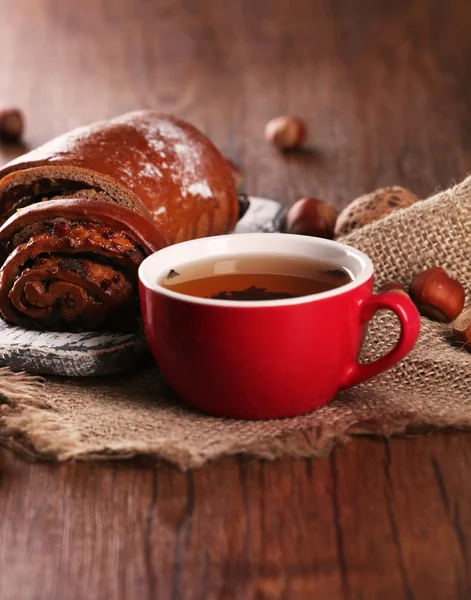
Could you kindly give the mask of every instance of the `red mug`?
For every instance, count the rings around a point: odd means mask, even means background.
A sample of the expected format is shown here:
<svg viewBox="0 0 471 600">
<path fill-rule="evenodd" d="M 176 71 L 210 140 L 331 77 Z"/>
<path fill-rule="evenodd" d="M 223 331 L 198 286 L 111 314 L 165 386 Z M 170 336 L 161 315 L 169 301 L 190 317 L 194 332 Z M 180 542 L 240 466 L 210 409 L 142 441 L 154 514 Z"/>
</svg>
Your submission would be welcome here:
<svg viewBox="0 0 471 600">
<path fill-rule="evenodd" d="M 373 263 L 364 253 L 338 242 L 312 237 L 275 233 L 249 233 L 192 240 L 168 247 L 146 258 L 139 269 L 141 311 L 147 340 L 162 374 L 181 399 L 194 408 L 212 415 L 242 419 L 266 419 L 295 416 L 318 409 L 333 399 L 340 390 L 351 387 L 388 369 L 403 358 L 413 347 L 419 335 L 420 321 L 417 309 L 407 296 L 393 292 L 373 294 Z M 171 270 L 185 263 L 211 258 L 260 254 L 307 257 L 347 268 L 354 280 L 330 291 L 290 299 L 242 302 L 194 297 L 171 291 L 158 283 Z M 358 358 L 368 323 L 378 309 L 389 309 L 396 313 L 401 325 L 401 335 L 395 347 L 382 358 L 367 364 L 359 364 Z"/>
</svg>

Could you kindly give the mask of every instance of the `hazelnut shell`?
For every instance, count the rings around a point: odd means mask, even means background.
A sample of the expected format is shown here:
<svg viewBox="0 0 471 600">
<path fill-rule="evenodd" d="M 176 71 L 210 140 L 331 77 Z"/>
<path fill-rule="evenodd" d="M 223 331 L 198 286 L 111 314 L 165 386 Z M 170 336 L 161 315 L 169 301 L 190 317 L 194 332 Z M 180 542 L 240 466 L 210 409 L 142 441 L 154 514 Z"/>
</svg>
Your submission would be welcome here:
<svg viewBox="0 0 471 600">
<path fill-rule="evenodd" d="M 423 315 L 435 320 L 443 322 L 449 322 L 456 318 L 460 314 L 463 309 L 465 301 L 465 292 L 463 287 L 459 281 L 444 269 L 441 267 L 436 267 L 427 270 L 417 275 L 413 280 L 409 289 L 409 293 L 411 298 L 419 310 Z"/>
<path fill-rule="evenodd" d="M 19 109 L 11 107 L 0 108 L 0 138 L 2 141 L 11 143 L 18 142 L 22 137 L 24 129 L 24 115 Z"/>
<path fill-rule="evenodd" d="M 399 186 L 392 186 L 379 189 L 371 193 L 363 195 L 352 202 L 341 212 L 337 220 L 335 231 L 335 237 L 343 236 L 356 229 L 380 219 L 393 212 L 403 208 L 407 208 L 419 200 L 415 194 L 406 189 Z"/>
<path fill-rule="evenodd" d="M 393 281 L 388 281 L 384 283 L 379 287 L 378 292 L 381 293 L 392 292 L 399 293 L 406 296 L 410 296 L 409 295 L 405 287 L 401 283 L 391 280 Z"/>
<path fill-rule="evenodd" d="M 336 220 L 339 212 L 331 205 L 321 200 L 314 198 L 303 198 L 295 203 L 286 214 L 285 223 L 286 232 L 295 234 L 332 239 Z"/>
<path fill-rule="evenodd" d="M 265 125 L 265 139 L 282 150 L 290 150 L 298 147 L 304 143 L 307 135 L 307 129 L 303 120 L 298 117 L 290 115 L 285 115 L 274 118 Z"/>
<path fill-rule="evenodd" d="M 453 330 L 456 340 L 463 343 L 464 347 L 467 351 L 471 352 L 471 308 L 467 308 L 463 310 L 453 323 Z"/>
</svg>

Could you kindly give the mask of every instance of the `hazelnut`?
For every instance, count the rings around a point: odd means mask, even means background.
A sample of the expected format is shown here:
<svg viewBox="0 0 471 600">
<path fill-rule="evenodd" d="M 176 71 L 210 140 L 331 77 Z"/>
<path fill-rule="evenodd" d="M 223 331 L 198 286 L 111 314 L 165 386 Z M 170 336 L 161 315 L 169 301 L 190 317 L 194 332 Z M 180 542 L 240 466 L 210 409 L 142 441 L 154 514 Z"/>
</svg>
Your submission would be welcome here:
<svg viewBox="0 0 471 600">
<path fill-rule="evenodd" d="M 465 292 L 463 287 L 458 280 L 441 267 L 437 267 L 426 270 L 415 277 L 410 285 L 409 294 L 419 310 L 423 315 L 435 320 L 445 322 L 449 322 L 456 318 L 463 310 L 465 299 Z"/>
<path fill-rule="evenodd" d="M 470 352 L 471 352 L 471 308 L 467 308 L 461 312 L 461 313 L 455 320 L 453 323 L 453 330 L 456 340 L 464 343 L 464 348 Z"/>
<path fill-rule="evenodd" d="M 289 233 L 332 239 L 336 220 L 339 212 L 331 205 L 321 200 L 314 198 L 303 198 L 295 203 L 287 212 L 285 222 L 285 231 Z"/>
<path fill-rule="evenodd" d="M 299 118 L 295 116 L 279 116 L 268 122 L 265 128 L 265 137 L 267 141 L 273 144 L 282 150 L 288 150 L 296 148 L 303 144 L 306 138 L 307 132 L 305 123 Z"/>
<path fill-rule="evenodd" d="M 379 189 L 371 193 L 362 196 L 356 199 L 343 209 L 338 218 L 335 229 L 335 237 L 343 236 L 349 233 L 353 230 L 380 219 L 393 212 L 410 206 L 419 200 L 415 194 L 406 189 L 399 186 L 393 186 Z"/>
<path fill-rule="evenodd" d="M 3 141 L 10 142 L 17 142 L 22 138 L 24 127 L 24 118 L 23 114 L 19 109 L 13 108 L 0 108 L 0 137 Z"/>
<path fill-rule="evenodd" d="M 399 293 L 404 295 L 409 297 L 409 295 L 405 287 L 400 283 L 396 281 L 392 280 L 382 284 L 379 288 L 379 293 L 392 292 Z"/>
</svg>

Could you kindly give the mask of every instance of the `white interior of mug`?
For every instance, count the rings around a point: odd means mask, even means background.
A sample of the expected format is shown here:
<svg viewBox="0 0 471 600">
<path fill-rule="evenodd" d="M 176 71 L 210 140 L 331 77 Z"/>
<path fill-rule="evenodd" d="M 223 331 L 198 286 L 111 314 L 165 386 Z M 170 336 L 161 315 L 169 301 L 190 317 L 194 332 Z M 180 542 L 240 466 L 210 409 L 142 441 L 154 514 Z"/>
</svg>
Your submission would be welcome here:
<svg viewBox="0 0 471 600">
<path fill-rule="evenodd" d="M 352 247 L 334 241 L 306 236 L 280 233 L 249 233 L 235 235 L 231 234 L 186 241 L 163 249 L 146 258 L 139 267 L 139 278 L 146 287 L 166 296 L 193 303 L 231 307 L 263 307 L 298 304 L 318 300 L 345 293 L 352 289 L 361 285 L 373 276 L 373 264 L 369 257 Z M 294 257 L 306 258 L 332 264 L 332 267 L 345 267 L 353 277 L 352 281 L 340 287 L 316 294 L 285 299 L 253 301 L 222 300 L 190 296 L 170 290 L 159 283 L 170 270 L 191 262 L 219 257 L 251 255 L 255 254 L 280 255 Z"/>
</svg>

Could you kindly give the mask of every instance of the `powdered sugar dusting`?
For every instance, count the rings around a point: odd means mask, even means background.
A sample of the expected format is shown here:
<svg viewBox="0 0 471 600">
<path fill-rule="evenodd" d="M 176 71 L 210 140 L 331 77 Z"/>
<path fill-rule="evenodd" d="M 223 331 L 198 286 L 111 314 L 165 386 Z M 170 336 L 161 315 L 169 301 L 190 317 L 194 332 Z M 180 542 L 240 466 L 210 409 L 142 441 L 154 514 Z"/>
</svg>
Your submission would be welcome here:
<svg viewBox="0 0 471 600">
<path fill-rule="evenodd" d="M 156 210 L 152 212 L 152 214 L 155 218 L 156 217 L 167 212 L 165 211 L 167 210 L 165 206 L 161 206 Z"/>
<path fill-rule="evenodd" d="M 28 162 L 42 162 L 46 158 L 49 164 L 56 162 L 61 163 L 69 153 L 77 153 L 77 148 L 81 148 L 84 139 L 93 141 L 93 152 L 99 154 L 107 168 L 102 173 L 118 177 L 118 181 L 123 182 L 132 190 L 152 197 L 163 191 L 170 193 L 178 192 L 176 200 L 191 197 L 202 200 L 211 199 L 214 195 L 209 183 L 204 153 L 206 144 L 197 136 L 193 136 L 192 129 L 187 130 L 185 126 L 171 118 L 149 111 L 137 111 L 110 120 L 91 124 L 74 130 L 53 140 L 47 144 L 28 154 Z M 77 160 L 77 167 L 83 166 L 89 169 L 91 162 L 85 152 L 84 160 Z M 25 157 L 19 157 L 9 165 L 22 163 Z"/>
<path fill-rule="evenodd" d="M 149 162 L 145 164 L 145 166 L 140 170 L 140 174 L 145 177 L 152 178 L 150 179 L 161 178 L 162 176 L 162 171 L 155 165 Z"/>
<path fill-rule="evenodd" d="M 188 134 L 180 125 L 164 118 L 148 119 L 136 120 L 134 125 L 144 136 L 150 148 L 162 158 L 168 159 L 159 163 L 160 169 L 165 169 L 165 174 L 179 187 L 181 196 L 185 198 L 189 195 L 204 198 L 210 198 L 214 195 L 205 178 L 205 171 L 202 165 L 199 144 L 189 138 Z"/>
<path fill-rule="evenodd" d="M 200 196 L 204 198 L 210 198 L 213 194 L 206 181 L 192 184 L 188 187 L 188 193 L 195 196 Z"/>
</svg>

